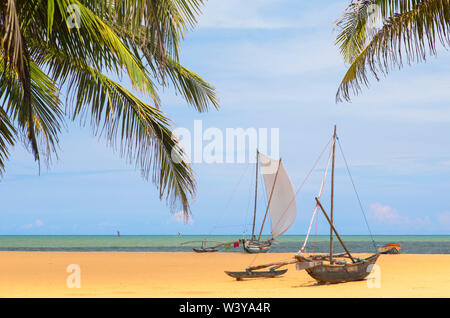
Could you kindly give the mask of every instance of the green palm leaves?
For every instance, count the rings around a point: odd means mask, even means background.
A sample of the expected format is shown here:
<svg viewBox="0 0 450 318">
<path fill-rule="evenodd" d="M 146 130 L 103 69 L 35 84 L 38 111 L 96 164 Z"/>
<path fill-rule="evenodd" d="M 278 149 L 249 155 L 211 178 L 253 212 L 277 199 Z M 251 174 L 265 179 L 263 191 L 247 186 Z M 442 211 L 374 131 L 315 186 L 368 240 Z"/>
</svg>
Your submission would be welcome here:
<svg viewBox="0 0 450 318">
<path fill-rule="evenodd" d="M 214 88 L 199 76 L 182 66 L 179 61 L 179 47 L 186 31 L 194 27 L 203 1 L 199 0 L 29 0 L 0 0 L 1 71 L 0 86 L 0 171 L 4 171 L 4 164 L 9 155 L 8 149 L 19 140 L 23 139 L 39 163 L 42 157 L 48 160 L 56 153 L 59 132 L 64 123 L 64 114 L 73 119 L 88 118 L 95 131 L 105 137 L 108 143 L 130 162 L 140 169 L 144 178 L 152 180 L 159 188 L 161 198 L 166 197 L 173 208 L 181 208 L 189 214 L 189 201 L 196 191 L 192 170 L 187 162 L 174 162 L 171 155 L 182 151 L 172 133 L 170 121 L 161 110 L 162 105 L 158 93 L 158 87 L 172 85 L 197 111 L 206 111 L 211 107 L 218 108 L 218 103 Z M 134 91 L 150 97 L 151 104 L 146 103 L 112 78 L 128 77 Z"/>
<path fill-rule="evenodd" d="M 356 95 L 360 93 L 362 86 L 368 86 L 369 82 L 368 73 L 372 73 L 378 81 L 380 74 L 386 75 L 393 67 L 402 67 L 405 62 L 408 64 L 425 61 L 427 56 L 436 54 L 436 45 L 440 43 L 445 47 L 450 46 L 450 0 L 362 0 L 353 2 L 349 5 L 343 15 L 336 23 L 338 34 L 336 38 L 336 42 L 346 63 L 350 64 L 338 89 L 336 96 L 337 101 L 345 100 L 349 101 L 351 93 Z M 381 22 L 379 28 L 373 25 L 374 18 Z"/>
</svg>

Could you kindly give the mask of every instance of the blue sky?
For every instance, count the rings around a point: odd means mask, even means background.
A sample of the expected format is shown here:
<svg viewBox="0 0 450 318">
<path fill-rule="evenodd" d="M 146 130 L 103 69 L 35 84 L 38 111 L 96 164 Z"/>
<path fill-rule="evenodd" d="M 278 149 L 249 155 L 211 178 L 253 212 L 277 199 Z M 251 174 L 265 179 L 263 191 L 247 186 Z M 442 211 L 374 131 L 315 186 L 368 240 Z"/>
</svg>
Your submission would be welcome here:
<svg viewBox="0 0 450 318">
<path fill-rule="evenodd" d="M 163 107 L 176 127 L 193 128 L 194 120 L 202 120 L 203 128 L 280 128 L 280 154 L 296 190 L 331 136 L 333 124 L 337 124 L 339 136 L 370 225 L 374 234 L 450 234 L 450 78 L 450 53 L 439 47 L 438 57 L 430 57 L 426 63 L 404 67 L 378 82 L 373 79 L 370 87 L 349 103 L 335 104 L 334 97 L 339 82 L 345 71 L 345 66 L 334 44 L 333 21 L 339 17 L 347 1 L 249 0 L 209 0 L 204 9 L 197 28 L 187 35 L 181 51 L 183 64 L 216 86 L 220 100 L 221 110 L 198 114 L 170 89 L 161 92 Z M 107 146 L 104 140 L 93 136 L 89 128 L 71 122 L 61 136 L 59 159 L 38 175 L 37 166 L 32 157 L 21 145 L 16 146 L 6 167 L 7 172 L 0 184 L 0 234 L 113 234 L 118 229 L 124 234 L 241 234 L 247 229 L 251 214 L 254 167 L 250 164 L 193 164 L 197 179 L 198 191 L 192 206 L 193 217 L 189 224 L 184 224 L 171 214 L 167 205 L 158 199 L 158 193 L 152 183 L 142 180 L 140 173 Z M 342 234 L 369 234 L 341 158 L 338 154 L 336 176 L 336 226 Z M 299 211 L 295 224 L 286 234 L 304 234 L 308 226 L 325 161 L 323 159 L 298 196 Z M 328 233 L 323 218 L 319 226 L 319 232 Z M 264 210 L 260 201 L 260 216 Z"/>
</svg>

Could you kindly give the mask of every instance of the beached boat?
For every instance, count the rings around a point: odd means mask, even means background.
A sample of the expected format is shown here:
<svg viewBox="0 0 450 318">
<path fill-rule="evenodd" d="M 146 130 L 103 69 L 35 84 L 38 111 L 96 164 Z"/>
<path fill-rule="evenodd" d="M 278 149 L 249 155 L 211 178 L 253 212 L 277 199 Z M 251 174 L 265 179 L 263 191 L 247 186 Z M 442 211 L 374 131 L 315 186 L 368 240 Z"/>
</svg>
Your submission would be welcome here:
<svg viewBox="0 0 450 318">
<path fill-rule="evenodd" d="M 376 245 L 376 246 L 378 253 L 383 254 L 399 254 L 402 247 L 400 244 L 396 243 L 387 243 L 389 244 L 380 245 Z"/>
<path fill-rule="evenodd" d="M 333 224 L 325 211 L 318 198 L 316 198 L 317 204 L 329 223 L 332 231 L 336 236 L 346 252 L 346 255 L 333 255 L 332 242 L 332 235 L 330 235 L 330 254 L 326 256 L 317 257 L 311 256 L 308 257 L 299 252 L 295 257 L 298 262 L 297 269 L 304 270 L 312 277 L 320 283 L 338 283 L 361 280 L 365 279 L 370 273 L 379 256 L 378 252 L 366 258 L 353 257 L 340 237 Z M 350 258 L 351 262 L 347 262 L 346 258 Z"/>
<path fill-rule="evenodd" d="M 253 271 L 238 272 L 226 271 L 226 273 L 232 277 L 237 279 L 235 280 L 242 280 L 245 278 L 263 278 L 261 277 L 268 278 L 273 278 L 284 274 L 287 272 L 287 268 L 283 270 L 279 270 L 279 271 L 274 270 L 266 271 L 257 271 L 259 272 Z"/>
<path fill-rule="evenodd" d="M 297 270 L 304 270 L 312 277 L 320 283 L 338 283 L 361 280 L 365 279 L 370 273 L 379 256 L 378 252 L 366 258 L 354 257 L 347 248 L 345 244 L 342 240 L 333 224 L 334 210 L 334 177 L 335 161 L 336 141 L 338 140 L 335 126 L 330 154 L 327 166 L 318 197 L 315 198 L 316 204 L 309 228 L 303 246 L 295 256 L 293 260 L 246 267 L 245 272 L 233 272 L 232 276 L 229 271 L 225 273 L 239 280 L 249 277 L 266 277 L 266 273 L 258 270 L 269 267 L 271 272 L 274 272 L 273 277 L 285 274 L 281 271 L 275 271 L 280 267 L 291 264 L 296 264 Z M 318 209 L 322 212 L 330 226 L 330 250 L 328 255 L 308 255 L 304 254 L 304 249 L 311 229 L 311 225 Z M 330 160 L 332 160 L 331 187 L 331 200 L 330 217 L 326 212 L 320 201 L 321 196 Z M 345 253 L 335 254 L 333 251 L 333 235 L 335 235 L 345 251 Z M 253 273 L 250 276 L 249 272 Z"/>
<path fill-rule="evenodd" d="M 268 157 L 257 151 L 256 158 L 255 189 L 254 208 L 251 239 L 242 239 L 240 240 L 246 253 L 263 253 L 268 252 L 275 239 L 285 233 L 291 226 L 294 223 L 297 211 L 296 196 L 292 184 L 280 158 L 279 160 L 275 160 Z M 265 189 L 268 200 L 258 237 L 255 234 L 255 229 L 257 209 L 258 187 L 258 180 L 259 170 L 263 177 Z M 269 240 L 261 240 L 262 233 L 268 214 L 270 215 L 272 236 Z"/>
<path fill-rule="evenodd" d="M 332 148 L 331 194 L 330 215 L 329 217 L 319 200 L 316 196 L 316 205 L 322 212 L 330 226 L 330 251 L 328 256 L 324 256 L 320 259 L 306 256 L 300 251 L 295 257 L 298 262 L 297 269 L 304 269 L 312 277 L 320 283 L 338 283 L 351 281 L 362 280 L 370 274 L 373 266 L 379 257 L 378 253 L 362 259 L 357 257 L 353 257 L 342 240 L 333 224 L 334 210 L 334 180 L 335 160 L 336 144 L 337 140 L 336 125 L 334 129 Z M 345 251 L 345 255 L 333 256 L 333 234 L 335 234 Z M 350 258 L 350 262 L 347 262 L 346 258 Z"/>
</svg>

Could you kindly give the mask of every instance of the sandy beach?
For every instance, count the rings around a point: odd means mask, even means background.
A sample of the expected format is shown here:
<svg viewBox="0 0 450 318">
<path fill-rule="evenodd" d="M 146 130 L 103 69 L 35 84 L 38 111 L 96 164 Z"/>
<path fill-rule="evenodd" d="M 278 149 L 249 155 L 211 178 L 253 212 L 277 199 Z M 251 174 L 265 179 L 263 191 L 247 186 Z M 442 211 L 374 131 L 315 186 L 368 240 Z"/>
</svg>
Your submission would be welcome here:
<svg viewBox="0 0 450 318">
<path fill-rule="evenodd" d="M 279 298 L 302 297 L 450 297 L 450 255 L 382 255 L 378 261 L 380 277 L 379 286 L 362 281 L 331 285 L 319 285 L 303 271 L 297 271 L 294 265 L 289 265 L 287 273 L 283 277 L 241 281 L 237 281 L 224 274 L 224 270 L 243 270 L 246 266 L 291 259 L 292 254 L 273 253 L 256 255 L 240 253 L 219 253 L 201 254 L 181 252 L 142 253 L 120 252 L 0 252 L 0 297 L 193 297 L 274 297 Z M 80 271 L 80 288 L 68 288 L 67 279 L 76 272 L 66 272 L 70 264 L 78 264 Z"/>
</svg>

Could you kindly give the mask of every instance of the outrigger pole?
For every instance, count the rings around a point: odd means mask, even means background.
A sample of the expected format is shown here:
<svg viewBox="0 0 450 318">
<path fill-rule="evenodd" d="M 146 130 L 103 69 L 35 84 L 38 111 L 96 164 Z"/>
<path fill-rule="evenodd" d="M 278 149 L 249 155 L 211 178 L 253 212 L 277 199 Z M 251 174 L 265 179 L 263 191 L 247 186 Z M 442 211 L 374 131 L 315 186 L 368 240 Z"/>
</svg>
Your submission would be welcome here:
<svg viewBox="0 0 450 318">
<path fill-rule="evenodd" d="M 349 257 L 352 261 L 354 263 L 356 262 L 346 247 L 336 230 L 327 214 L 323 208 L 318 198 L 316 197 L 315 199 L 318 205 L 322 211 L 330 225 L 331 228 L 334 232 L 344 249 Z"/>
</svg>

